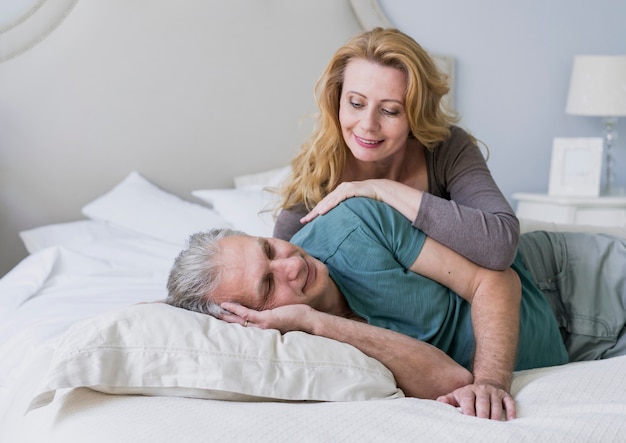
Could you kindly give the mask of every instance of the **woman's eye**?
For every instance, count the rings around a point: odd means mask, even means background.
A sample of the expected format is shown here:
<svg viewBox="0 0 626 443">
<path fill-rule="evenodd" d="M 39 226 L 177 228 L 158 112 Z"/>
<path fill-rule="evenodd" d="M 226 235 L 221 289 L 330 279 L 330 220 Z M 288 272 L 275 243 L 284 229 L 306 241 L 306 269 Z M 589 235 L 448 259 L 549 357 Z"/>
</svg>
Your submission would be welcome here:
<svg viewBox="0 0 626 443">
<path fill-rule="evenodd" d="M 268 259 L 272 259 L 273 257 L 273 250 L 269 242 L 266 241 L 265 244 L 265 252 Z"/>
<path fill-rule="evenodd" d="M 356 109 L 359 109 L 363 107 L 364 106 L 360 103 L 354 102 L 355 101 L 350 101 L 351 106 Z"/>
<path fill-rule="evenodd" d="M 399 112 L 395 110 L 391 110 L 383 108 L 382 110 L 383 114 L 390 116 L 395 116 L 399 114 Z"/>
</svg>

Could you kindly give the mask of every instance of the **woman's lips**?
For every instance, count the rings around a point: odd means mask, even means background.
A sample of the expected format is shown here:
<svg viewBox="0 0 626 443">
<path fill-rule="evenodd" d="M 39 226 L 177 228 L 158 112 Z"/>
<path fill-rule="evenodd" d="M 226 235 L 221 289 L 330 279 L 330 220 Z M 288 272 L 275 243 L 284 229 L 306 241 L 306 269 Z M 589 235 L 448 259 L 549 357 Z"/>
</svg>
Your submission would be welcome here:
<svg viewBox="0 0 626 443">
<path fill-rule="evenodd" d="M 367 148 L 373 148 L 377 147 L 384 142 L 381 140 L 371 140 L 359 137 L 355 135 L 354 134 L 354 138 L 357 143 L 361 146 Z"/>
</svg>

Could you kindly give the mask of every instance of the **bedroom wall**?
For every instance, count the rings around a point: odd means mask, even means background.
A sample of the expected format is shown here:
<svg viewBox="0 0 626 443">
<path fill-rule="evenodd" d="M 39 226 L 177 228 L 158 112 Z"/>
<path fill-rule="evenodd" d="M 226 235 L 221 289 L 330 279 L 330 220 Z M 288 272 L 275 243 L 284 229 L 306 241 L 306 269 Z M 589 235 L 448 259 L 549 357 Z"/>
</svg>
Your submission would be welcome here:
<svg viewBox="0 0 626 443">
<path fill-rule="evenodd" d="M 603 124 L 600 118 L 572 116 L 564 112 L 574 54 L 601 54 L 626 55 L 626 3 L 622 0 L 531 0 L 517 1 L 477 0 L 469 2 L 465 0 L 380 0 L 379 4 L 394 25 L 409 34 L 429 50 L 453 56 L 456 60 L 456 104 L 463 117 L 462 124 L 490 147 L 489 165 L 502 190 L 509 199 L 514 192 L 547 192 L 548 186 L 552 141 L 554 137 L 594 137 L 602 135 Z M 617 160 L 616 179 L 618 185 L 626 186 L 626 118 L 622 118 L 617 128 L 619 138 L 615 141 L 615 155 Z"/>
</svg>

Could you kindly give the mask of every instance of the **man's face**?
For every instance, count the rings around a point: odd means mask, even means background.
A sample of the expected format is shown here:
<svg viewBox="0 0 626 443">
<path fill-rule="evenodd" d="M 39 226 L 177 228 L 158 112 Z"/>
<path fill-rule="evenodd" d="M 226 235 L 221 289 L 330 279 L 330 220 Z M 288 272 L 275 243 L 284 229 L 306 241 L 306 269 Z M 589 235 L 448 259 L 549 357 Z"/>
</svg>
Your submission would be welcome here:
<svg viewBox="0 0 626 443">
<path fill-rule="evenodd" d="M 318 310 L 324 310 L 332 301 L 328 300 L 332 293 L 329 288 L 332 283 L 326 266 L 297 246 L 280 239 L 240 236 L 222 238 L 219 242 L 221 249 L 220 258 L 223 272 L 221 281 L 214 293 L 214 299 L 218 304 L 228 301 L 238 303 L 251 309 L 262 310 L 293 304 L 306 304 Z"/>
</svg>

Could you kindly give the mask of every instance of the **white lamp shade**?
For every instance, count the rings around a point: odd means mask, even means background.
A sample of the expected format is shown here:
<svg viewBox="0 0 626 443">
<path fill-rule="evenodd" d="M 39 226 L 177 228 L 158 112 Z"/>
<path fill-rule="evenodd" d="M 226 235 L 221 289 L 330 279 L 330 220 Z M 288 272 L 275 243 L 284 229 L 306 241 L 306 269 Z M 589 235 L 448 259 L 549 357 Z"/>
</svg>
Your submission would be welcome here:
<svg viewBox="0 0 626 443">
<path fill-rule="evenodd" d="M 566 109 L 567 114 L 610 117 L 626 116 L 626 56 L 577 55 L 574 60 Z"/>
</svg>

